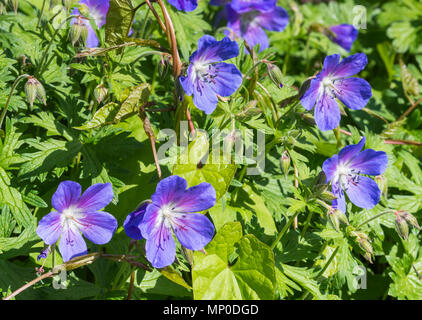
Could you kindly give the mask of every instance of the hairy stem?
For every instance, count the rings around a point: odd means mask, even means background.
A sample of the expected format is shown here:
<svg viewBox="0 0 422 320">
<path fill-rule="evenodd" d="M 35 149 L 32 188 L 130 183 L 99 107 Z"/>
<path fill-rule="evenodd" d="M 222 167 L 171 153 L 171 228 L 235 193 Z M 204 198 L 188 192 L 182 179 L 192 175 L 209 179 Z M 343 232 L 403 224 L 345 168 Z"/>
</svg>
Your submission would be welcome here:
<svg viewBox="0 0 422 320">
<path fill-rule="evenodd" d="M 24 74 L 17 77 L 13 84 L 7 100 L 0 117 L 0 129 L 1 129 L 4 119 L 6 115 L 9 104 L 14 91 L 19 82 L 24 78 L 28 78 L 30 76 L 26 74 Z"/>
</svg>

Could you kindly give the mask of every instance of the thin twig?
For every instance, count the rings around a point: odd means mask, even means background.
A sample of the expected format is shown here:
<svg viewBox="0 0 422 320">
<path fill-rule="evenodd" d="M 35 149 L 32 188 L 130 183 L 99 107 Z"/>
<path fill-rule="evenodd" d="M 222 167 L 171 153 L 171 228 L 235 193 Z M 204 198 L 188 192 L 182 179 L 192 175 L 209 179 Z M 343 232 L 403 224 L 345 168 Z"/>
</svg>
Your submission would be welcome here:
<svg viewBox="0 0 422 320">
<path fill-rule="evenodd" d="M 9 300 L 22 292 L 35 284 L 40 281 L 47 278 L 51 277 L 55 275 L 56 274 L 51 271 L 48 272 L 34 279 L 15 291 L 11 294 L 3 299 L 4 300 Z"/>
<path fill-rule="evenodd" d="M 419 105 L 422 101 L 422 97 L 415 102 L 400 116 L 397 121 L 400 121 L 404 119 Z"/>
</svg>

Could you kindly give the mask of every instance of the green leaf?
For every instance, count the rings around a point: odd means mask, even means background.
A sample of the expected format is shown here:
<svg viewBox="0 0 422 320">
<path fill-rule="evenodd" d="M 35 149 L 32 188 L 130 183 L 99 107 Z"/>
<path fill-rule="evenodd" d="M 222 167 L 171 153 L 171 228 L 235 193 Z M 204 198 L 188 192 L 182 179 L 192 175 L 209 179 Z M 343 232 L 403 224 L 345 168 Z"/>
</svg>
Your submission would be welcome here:
<svg viewBox="0 0 422 320">
<path fill-rule="evenodd" d="M 21 193 L 10 185 L 11 181 L 8 175 L 4 169 L 0 167 L 0 205 L 7 205 L 18 224 L 27 227 L 32 227 L 35 223 L 34 218 L 26 205 L 23 200 Z"/>
<path fill-rule="evenodd" d="M 120 109 L 119 105 L 113 102 L 112 102 L 105 105 L 98 110 L 94 115 L 91 120 L 82 126 L 76 127 L 75 128 L 75 129 L 82 130 L 88 130 L 109 124 L 114 123 L 115 118 Z"/>
<path fill-rule="evenodd" d="M 196 139 L 191 142 L 186 150 L 182 152 L 178 160 L 178 164 L 174 165 L 173 170 L 173 175 L 178 175 L 186 179 L 188 183 L 188 186 L 194 186 L 204 182 L 210 183 L 216 191 L 217 200 L 221 198 L 227 191 L 235 174 L 237 167 L 235 164 L 225 164 L 226 160 L 223 156 L 217 157 L 217 164 L 211 163 L 212 157 L 208 157 L 203 165 L 204 159 L 209 150 L 209 142 L 207 136 L 199 131 Z"/>
<path fill-rule="evenodd" d="M 149 98 L 151 88 L 149 84 L 145 83 L 136 87 L 132 90 L 127 98 L 123 103 L 120 109 L 114 118 L 117 120 L 121 120 L 126 117 L 133 114 L 137 113 L 139 105 L 145 104 Z"/>
<path fill-rule="evenodd" d="M 194 296 L 195 299 L 231 300 L 236 299 L 254 300 L 261 299 L 273 299 L 275 292 L 275 280 L 274 257 L 271 249 L 252 235 L 247 235 L 242 237 L 241 223 L 235 222 L 226 224 L 218 233 L 210 244 L 205 248 L 207 254 L 205 255 L 201 252 L 195 252 L 192 273 Z M 237 257 L 233 264 L 229 264 L 230 258 L 236 251 Z"/>
<path fill-rule="evenodd" d="M 124 38 L 128 36 L 131 28 L 134 16 L 134 11 L 133 5 L 131 0 L 110 0 L 110 6 L 108 12 L 107 12 L 105 28 L 106 40 L 105 38 L 107 44 L 112 46 L 120 44 L 124 42 Z"/>
</svg>

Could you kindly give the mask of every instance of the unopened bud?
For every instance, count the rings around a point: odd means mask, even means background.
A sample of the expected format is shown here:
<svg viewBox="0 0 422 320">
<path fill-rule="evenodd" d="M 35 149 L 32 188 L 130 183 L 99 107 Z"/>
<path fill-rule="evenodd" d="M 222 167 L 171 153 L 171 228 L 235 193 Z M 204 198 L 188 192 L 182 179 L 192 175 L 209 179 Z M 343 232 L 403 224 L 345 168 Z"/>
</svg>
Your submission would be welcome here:
<svg viewBox="0 0 422 320">
<path fill-rule="evenodd" d="M 267 63 L 267 66 L 268 74 L 273 83 L 277 86 L 281 88 L 283 87 L 283 83 L 282 85 L 283 79 L 283 75 L 281 71 L 278 66 L 275 65 L 270 63 Z"/>
<path fill-rule="evenodd" d="M 108 91 L 105 87 L 104 84 L 100 83 L 94 90 L 94 96 L 98 103 L 99 104 L 102 102 L 107 95 Z"/>
<path fill-rule="evenodd" d="M 63 0 L 63 6 L 64 6 L 67 13 L 69 12 L 73 3 L 73 0 Z"/>
<path fill-rule="evenodd" d="M 158 72 L 161 79 L 163 79 L 167 76 L 169 69 L 169 62 L 167 58 L 162 57 L 158 65 Z"/>
<path fill-rule="evenodd" d="M 291 160 L 289 154 L 287 150 L 284 150 L 280 159 L 280 164 L 283 172 L 286 178 L 288 176 L 289 168 L 290 170 Z"/>
<path fill-rule="evenodd" d="M 373 255 L 373 251 L 372 246 L 368 240 L 367 239 L 359 238 L 357 239 L 359 247 L 364 251 L 371 256 Z"/>
<path fill-rule="evenodd" d="M 1 15 L 5 12 L 3 3 L 0 2 L 0 15 Z"/>
<path fill-rule="evenodd" d="M 335 230 L 339 231 L 340 227 L 340 223 L 344 224 L 349 225 L 349 224 L 348 220 L 346 216 L 341 210 L 334 208 L 333 208 L 329 210 L 327 214 L 328 217 L 330 222 Z"/>
<path fill-rule="evenodd" d="M 32 108 L 34 102 L 36 97 L 39 101 L 45 105 L 46 105 L 46 95 L 45 90 L 41 83 L 34 77 L 30 76 L 28 76 L 28 80 L 25 86 L 25 92 L 29 103 Z"/>
<path fill-rule="evenodd" d="M 364 258 L 372 264 L 373 263 L 372 259 L 372 255 L 370 253 L 366 252 L 364 255 Z"/>
<path fill-rule="evenodd" d="M 80 4 L 79 10 L 80 14 L 84 16 L 85 17 L 89 17 L 90 13 L 89 11 L 89 7 L 85 4 Z"/>
<path fill-rule="evenodd" d="M 411 214 L 406 212 L 402 212 L 401 215 L 404 219 L 414 227 L 420 230 L 421 229 L 416 218 Z"/>
<path fill-rule="evenodd" d="M 399 235 L 402 239 L 406 240 L 408 237 L 409 230 L 407 222 L 400 214 L 396 214 L 396 218 L 395 223 L 396 230 Z"/>
<path fill-rule="evenodd" d="M 334 213 L 334 210 L 327 212 L 327 216 L 330 223 L 336 231 L 339 231 L 340 229 L 340 222 L 338 218 Z"/>
<path fill-rule="evenodd" d="M 70 32 L 70 38 L 72 42 L 73 46 L 79 39 L 85 45 L 87 38 L 88 33 L 88 29 L 83 18 L 80 16 L 78 16 L 71 27 Z"/>
<path fill-rule="evenodd" d="M 19 1 L 17 0 L 10 0 L 12 6 L 15 13 L 16 15 L 18 10 L 19 5 Z"/>
<path fill-rule="evenodd" d="M 236 130 L 232 130 L 224 139 L 223 148 L 225 150 L 223 150 L 225 154 L 231 154 L 231 151 L 235 143 L 238 138 L 238 136 L 236 132 Z"/>
<path fill-rule="evenodd" d="M 319 195 L 319 198 L 322 200 L 327 201 L 331 201 L 337 199 L 337 197 L 331 192 L 327 190 L 323 190 Z"/>
<path fill-rule="evenodd" d="M 387 198 L 388 194 L 388 186 L 386 178 L 382 175 L 380 175 L 375 177 L 375 180 L 381 192 L 381 193 L 384 198 Z"/>
</svg>

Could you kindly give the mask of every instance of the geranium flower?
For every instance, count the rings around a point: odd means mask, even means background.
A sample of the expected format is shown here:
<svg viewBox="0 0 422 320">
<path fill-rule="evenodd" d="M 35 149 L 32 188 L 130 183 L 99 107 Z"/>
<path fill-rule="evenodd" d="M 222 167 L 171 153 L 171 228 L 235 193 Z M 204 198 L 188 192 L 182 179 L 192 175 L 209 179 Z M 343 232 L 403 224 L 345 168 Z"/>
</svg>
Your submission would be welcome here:
<svg viewBox="0 0 422 320">
<path fill-rule="evenodd" d="M 142 234 L 140 228 L 140 224 L 145 214 L 146 210 L 148 206 L 151 202 L 150 201 L 146 201 L 142 203 L 136 208 L 136 209 L 127 216 L 123 224 L 126 234 L 130 237 L 136 240 L 138 240 L 143 239 Z"/>
<path fill-rule="evenodd" d="M 341 117 L 339 107 L 336 98 L 338 99 L 347 107 L 354 110 L 358 110 L 365 107 L 372 95 L 371 88 L 368 82 L 363 79 L 352 76 L 363 70 L 367 63 L 367 56 L 363 53 L 358 53 L 340 61 L 340 55 L 336 54 L 325 57 L 322 71 L 312 80 L 308 89 L 301 99 L 301 102 L 305 109 L 310 110 L 316 105 L 314 115 L 317 126 L 324 131 L 334 129 L 339 125 Z"/>
<path fill-rule="evenodd" d="M 228 27 L 236 36 L 245 40 L 249 46 L 253 47 L 258 44 L 260 44 L 260 51 L 261 51 L 269 47 L 269 41 L 264 29 L 271 31 L 283 31 L 287 25 L 289 20 L 289 16 L 287 12 L 284 8 L 275 6 L 276 1 L 262 1 L 232 1 L 232 3 L 226 6 L 228 21 Z"/>
<path fill-rule="evenodd" d="M 81 188 L 80 184 L 72 181 L 65 181 L 60 183 L 59 187 L 52 197 L 52 206 L 56 211 L 50 213 L 42 218 L 39 223 L 36 231 L 38 235 L 46 244 L 51 245 L 55 244 L 60 237 L 59 248 L 63 261 L 67 261 L 73 258 L 87 253 L 87 247 L 81 233 L 90 241 L 97 244 L 104 244 L 110 241 L 117 227 L 117 221 L 110 213 L 99 211 L 110 203 L 113 198 L 113 191 L 110 183 L 103 184 L 99 183 L 91 186 L 81 195 Z"/>
<path fill-rule="evenodd" d="M 168 0 L 169 3 L 177 9 L 189 12 L 190 11 L 194 11 L 197 7 L 197 0 Z"/>
<path fill-rule="evenodd" d="M 238 44 L 227 37 L 218 42 L 213 36 L 205 35 L 198 40 L 198 50 L 193 53 L 190 58 L 190 63 L 186 77 L 180 76 L 180 82 L 186 94 L 189 96 L 193 95 L 193 101 L 196 107 L 203 111 L 207 114 L 211 114 L 217 107 L 218 99 L 217 95 L 225 97 L 230 96 L 238 89 L 242 82 L 242 75 L 235 65 L 221 62 L 222 61 L 238 56 L 239 52 Z"/>
<path fill-rule="evenodd" d="M 332 26 L 328 29 L 335 34 L 335 36 L 331 35 L 329 36 L 330 40 L 331 40 L 339 45 L 345 49 L 345 50 L 350 51 L 351 48 L 358 35 L 358 31 L 353 25 L 345 24 L 342 24 L 338 25 Z"/>
<path fill-rule="evenodd" d="M 88 7 L 90 16 L 93 18 L 98 28 L 101 28 L 106 22 L 106 16 L 109 9 L 109 0 L 80 0 L 78 4 L 84 4 Z M 88 34 L 86 44 L 86 48 L 94 48 L 99 46 L 99 40 L 95 31 L 92 27 L 89 20 L 82 19 L 82 21 L 88 29 Z M 78 8 L 75 8 L 72 13 L 72 15 L 80 15 Z M 73 19 L 71 23 L 72 25 L 76 19 Z"/>
<path fill-rule="evenodd" d="M 376 182 L 362 174 L 374 176 L 380 175 L 387 169 L 388 159 L 386 152 L 368 149 L 361 152 L 366 140 L 364 136 L 358 144 L 344 147 L 339 153 L 324 161 L 322 168 L 326 176 L 326 182 L 331 181 L 332 193 L 338 198 L 332 201 L 332 206 L 346 213 L 346 207 L 344 191 L 352 203 L 361 208 L 371 209 L 379 202 L 380 198 L 381 192 Z"/>
<path fill-rule="evenodd" d="M 158 183 L 155 193 L 152 195 L 150 204 L 145 204 L 146 208 L 142 206 L 129 215 L 126 221 L 125 229 L 128 235 L 139 240 L 141 236 L 146 239 L 146 257 L 155 268 L 163 268 L 173 263 L 176 251 L 175 244 L 172 234 L 172 229 L 181 244 L 188 249 L 193 250 L 200 250 L 211 241 L 214 233 L 214 227 L 210 220 L 203 214 L 193 213 L 206 210 L 214 206 L 216 201 L 216 193 L 214 188 L 208 183 L 202 183 L 187 189 L 187 184 L 186 180 L 178 176 L 171 176 Z"/>
</svg>

